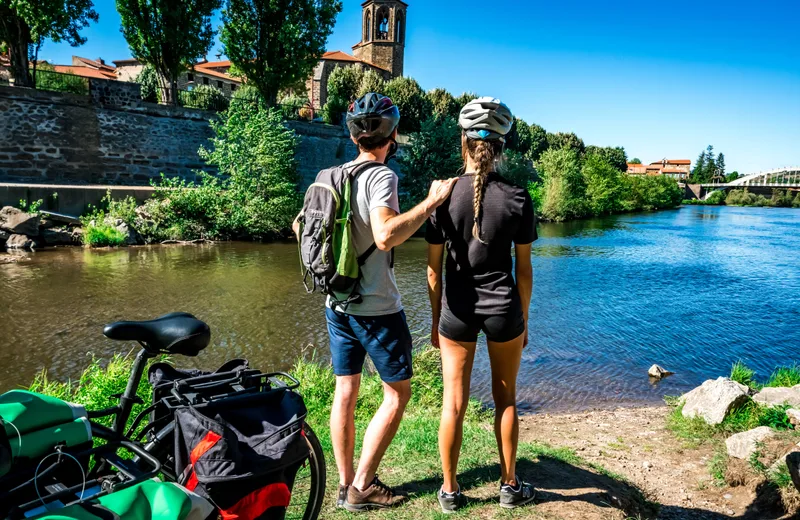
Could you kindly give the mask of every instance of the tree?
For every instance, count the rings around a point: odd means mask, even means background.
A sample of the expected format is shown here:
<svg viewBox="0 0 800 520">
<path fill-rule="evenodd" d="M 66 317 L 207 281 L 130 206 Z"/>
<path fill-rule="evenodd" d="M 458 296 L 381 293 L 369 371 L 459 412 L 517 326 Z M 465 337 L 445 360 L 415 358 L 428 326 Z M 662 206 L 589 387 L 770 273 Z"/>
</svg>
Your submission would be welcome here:
<svg viewBox="0 0 800 520">
<path fill-rule="evenodd" d="M 420 131 L 422 122 L 426 120 L 432 112 L 432 106 L 430 101 L 416 80 L 405 77 L 398 77 L 387 83 L 385 94 L 390 97 L 397 106 L 400 112 L 401 117 L 399 125 L 399 129 L 400 133 L 407 134 Z"/>
<path fill-rule="evenodd" d="M 575 151 L 581 157 L 585 152 L 585 145 L 582 139 L 580 139 L 575 133 L 563 133 L 559 132 L 557 133 L 547 133 L 546 136 L 548 148 L 561 149 L 570 149 Z"/>
<path fill-rule="evenodd" d="M 582 173 L 586 187 L 586 195 L 588 210 L 594 216 L 611 214 L 621 210 L 620 199 L 622 188 L 622 172 L 616 165 L 611 163 L 600 154 L 592 153 L 587 149 L 587 156 L 582 168 Z"/>
<path fill-rule="evenodd" d="M 479 97 L 477 94 L 469 92 L 464 92 L 459 96 L 455 98 L 456 103 L 459 114 L 461 110 L 465 105 Z"/>
<path fill-rule="evenodd" d="M 587 157 L 591 155 L 596 155 L 619 171 L 623 172 L 627 171 L 627 156 L 623 147 L 606 147 L 588 146 L 586 149 L 586 153 Z"/>
<path fill-rule="evenodd" d="M 555 221 L 562 221 L 580 218 L 586 216 L 586 186 L 581 170 L 580 159 L 576 150 L 568 147 L 555 147 L 547 150 L 541 157 L 537 165 L 537 170 L 543 179 L 543 196 L 541 214 L 545 219 Z"/>
<path fill-rule="evenodd" d="M 634 158 L 629 161 L 631 165 L 632 164 L 642 164 L 642 161 L 638 158 Z"/>
<path fill-rule="evenodd" d="M 228 0 L 222 14 L 223 24 L 220 37 L 224 52 L 230 60 L 259 91 L 269 104 L 274 104 L 281 89 L 309 77 L 324 51 L 327 38 L 331 34 L 337 14 L 343 9 L 340 0 Z"/>
<path fill-rule="evenodd" d="M 506 150 L 500 169 L 500 174 L 509 181 L 523 188 L 527 189 L 529 185 L 535 180 L 536 172 L 531 163 L 525 155 L 515 150 Z"/>
<path fill-rule="evenodd" d="M 690 176 L 691 182 L 698 184 L 703 182 L 704 173 L 706 166 L 706 152 L 705 150 L 700 153 Z"/>
<path fill-rule="evenodd" d="M 529 155 L 532 143 L 532 139 L 529 125 L 523 120 L 515 117 L 512 129 L 506 137 L 506 147 L 510 150 L 516 151 L 525 156 Z"/>
<path fill-rule="evenodd" d="M 406 210 L 423 200 L 428 193 L 432 180 L 449 178 L 455 175 L 462 165 L 460 141 L 461 132 L 454 118 L 448 117 L 438 120 L 432 117 L 422 123 L 420 131 L 410 134 L 410 145 L 406 147 L 399 161 L 403 169 L 403 175 L 400 180 L 401 209 Z"/>
<path fill-rule="evenodd" d="M 11 63 L 11 73 L 17 85 L 31 87 L 35 86 L 35 81 L 29 72 L 29 61 L 37 61 L 39 49 L 47 39 L 57 43 L 66 42 L 73 46 L 79 46 L 85 43 L 86 38 L 80 35 L 80 31 L 92 22 L 97 22 L 100 16 L 94 11 L 92 0 L 0 0 L 0 40 L 7 46 Z"/>
<path fill-rule="evenodd" d="M 428 92 L 427 97 L 432 106 L 434 117 L 439 118 L 452 117 L 457 119 L 460 109 L 455 99 L 446 89 L 438 88 Z"/>
<path fill-rule="evenodd" d="M 716 164 L 717 174 L 723 177 L 727 176 L 726 175 L 725 168 L 726 168 L 724 155 L 721 151 L 717 156 Z"/>
<path fill-rule="evenodd" d="M 346 67 L 336 67 L 331 73 L 328 79 L 327 91 L 328 99 L 335 98 L 340 99 L 349 104 L 357 99 L 359 90 L 363 80 L 364 72 L 360 67 L 352 66 Z"/>
<path fill-rule="evenodd" d="M 382 94 L 384 94 L 386 89 L 386 80 L 378 73 L 372 69 L 368 69 L 363 75 L 361 84 L 357 96 L 359 98 L 371 92 Z"/>
<path fill-rule="evenodd" d="M 730 183 L 731 182 L 737 180 L 740 176 L 739 172 L 738 171 L 734 171 L 726 176 L 726 182 Z"/>
<path fill-rule="evenodd" d="M 177 101 L 177 84 L 179 76 L 207 53 L 211 47 L 215 33 L 211 24 L 211 14 L 221 6 L 221 0 L 116 0 L 117 8 L 121 17 L 123 34 L 134 56 L 142 62 L 153 66 L 157 72 L 161 81 L 162 92 L 161 101 L 167 103 Z"/>
<path fill-rule="evenodd" d="M 159 79 L 158 74 L 152 65 L 146 65 L 136 77 L 135 82 L 141 85 L 140 91 L 142 100 L 155 103 L 158 102 L 158 88 L 161 83 Z"/>
<path fill-rule="evenodd" d="M 548 148 L 547 133 L 544 128 L 534 123 L 529 125 L 529 131 L 531 138 L 531 146 L 527 157 L 534 163 L 539 160 L 541 156 Z"/>
</svg>

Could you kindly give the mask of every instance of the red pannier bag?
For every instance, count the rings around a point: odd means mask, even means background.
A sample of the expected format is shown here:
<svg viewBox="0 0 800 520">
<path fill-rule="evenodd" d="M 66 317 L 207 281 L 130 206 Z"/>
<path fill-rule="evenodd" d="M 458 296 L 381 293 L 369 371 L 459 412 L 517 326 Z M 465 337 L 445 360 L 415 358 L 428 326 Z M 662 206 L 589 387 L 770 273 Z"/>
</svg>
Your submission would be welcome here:
<svg viewBox="0 0 800 520">
<path fill-rule="evenodd" d="M 211 402 L 201 407 L 187 406 L 175 409 L 176 470 L 181 484 L 198 494 L 211 500 L 218 508 L 223 520 L 282 520 L 291 499 L 291 492 L 297 472 L 309 455 L 309 448 L 304 436 L 303 425 L 307 411 L 301 396 L 294 391 L 284 388 L 277 388 L 264 392 Z"/>
</svg>

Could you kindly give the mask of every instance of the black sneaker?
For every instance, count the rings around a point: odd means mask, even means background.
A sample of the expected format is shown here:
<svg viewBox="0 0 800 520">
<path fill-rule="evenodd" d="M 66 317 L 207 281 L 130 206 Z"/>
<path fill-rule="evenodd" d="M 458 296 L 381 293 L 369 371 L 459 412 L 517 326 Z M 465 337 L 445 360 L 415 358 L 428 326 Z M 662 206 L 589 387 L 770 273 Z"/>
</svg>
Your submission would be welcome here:
<svg viewBox="0 0 800 520">
<path fill-rule="evenodd" d="M 460 488 L 454 493 L 446 493 L 441 488 L 438 494 L 438 498 L 443 514 L 451 514 L 455 512 L 466 504 L 466 498 L 461 494 Z"/>
<path fill-rule="evenodd" d="M 337 508 L 344 508 L 348 493 L 349 486 L 339 485 L 338 492 L 337 504 Z"/>
<path fill-rule="evenodd" d="M 518 476 L 514 476 L 517 483 L 517 488 L 507 484 L 501 484 L 500 495 L 500 506 L 507 509 L 513 509 L 531 503 L 535 497 L 535 490 L 531 484 L 521 481 Z"/>
</svg>

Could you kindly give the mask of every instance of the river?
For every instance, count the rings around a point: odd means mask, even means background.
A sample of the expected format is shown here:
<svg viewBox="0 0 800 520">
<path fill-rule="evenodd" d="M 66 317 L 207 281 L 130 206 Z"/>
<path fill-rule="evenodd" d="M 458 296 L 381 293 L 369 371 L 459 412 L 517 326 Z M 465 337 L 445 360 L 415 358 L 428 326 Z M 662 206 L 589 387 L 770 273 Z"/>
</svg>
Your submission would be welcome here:
<svg viewBox="0 0 800 520">
<path fill-rule="evenodd" d="M 678 210 L 619 216 L 561 224 L 542 224 L 533 252 L 534 282 L 528 347 L 524 353 L 518 385 L 522 410 L 529 412 L 566 410 L 652 403 L 691 388 L 706 379 L 728 373 L 732 363 L 741 358 L 765 379 L 776 365 L 796 362 L 800 356 L 800 211 L 788 209 L 706 207 L 689 207 Z M 56 379 L 76 378 L 93 356 L 104 358 L 133 348 L 102 337 L 102 325 L 120 319 L 146 319 L 177 310 L 191 312 L 211 324 L 214 343 L 196 359 L 178 359 L 179 365 L 212 368 L 233 357 L 244 357 L 263 370 L 288 369 L 301 354 L 327 362 L 327 338 L 320 296 L 307 296 L 300 281 L 296 244 L 233 243 L 201 246 L 162 246 L 94 251 L 73 247 L 34 253 L 28 261 L 0 266 L 0 391 L 26 385 L 45 366 Z M 396 271 L 410 326 L 420 344 L 428 333 L 430 320 L 425 283 L 425 242 L 415 238 L 397 250 Z M 491 399 L 487 354 L 480 349 L 473 379 L 473 394 L 483 400 Z M 678 373 L 658 384 L 650 384 L 646 369 L 655 362 Z"/>
</svg>

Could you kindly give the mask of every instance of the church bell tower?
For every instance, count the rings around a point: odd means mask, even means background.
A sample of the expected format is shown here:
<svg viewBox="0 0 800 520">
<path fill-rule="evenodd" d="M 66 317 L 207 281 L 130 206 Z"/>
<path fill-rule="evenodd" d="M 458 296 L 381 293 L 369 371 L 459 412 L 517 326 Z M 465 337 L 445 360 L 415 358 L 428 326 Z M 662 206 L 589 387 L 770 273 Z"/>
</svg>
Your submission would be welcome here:
<svg viewBox="0 0 800 520">
<path fill-rule="evenodd" d="M 406 29 L 406 15 L 408 4 L 399 0 L 367 0 L 362 5 L 362 41 L 353 47 L 353 53 L 356 58 L 372 64 L 386 71 L 390 78 L 402 77 L 404 70 L 404 56 Z"/>
</svg>

